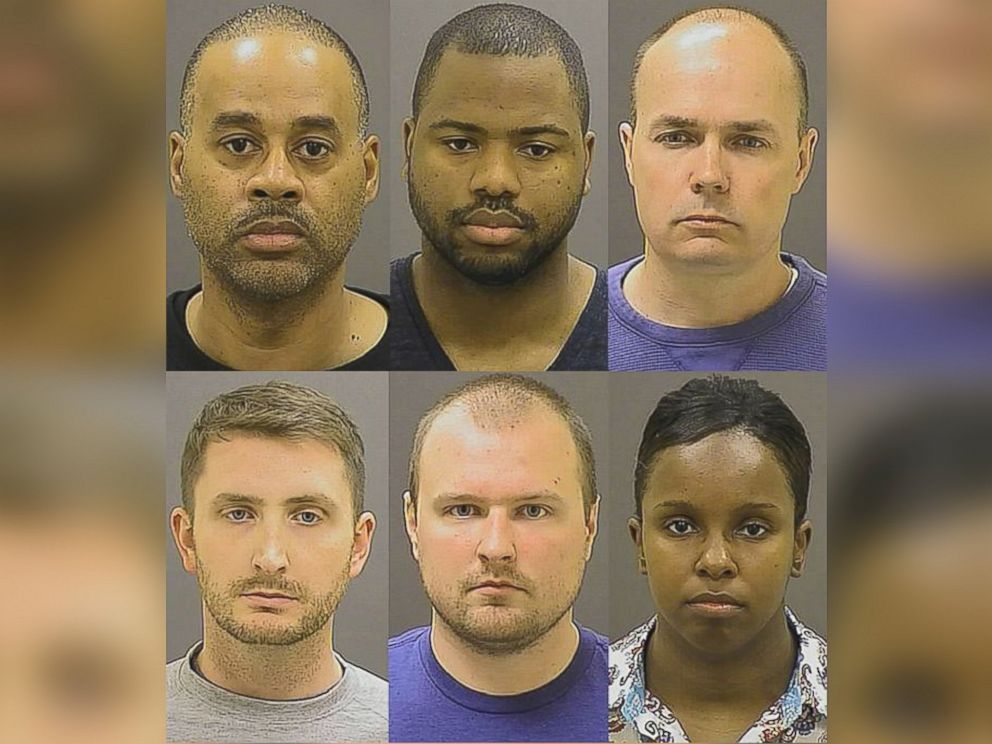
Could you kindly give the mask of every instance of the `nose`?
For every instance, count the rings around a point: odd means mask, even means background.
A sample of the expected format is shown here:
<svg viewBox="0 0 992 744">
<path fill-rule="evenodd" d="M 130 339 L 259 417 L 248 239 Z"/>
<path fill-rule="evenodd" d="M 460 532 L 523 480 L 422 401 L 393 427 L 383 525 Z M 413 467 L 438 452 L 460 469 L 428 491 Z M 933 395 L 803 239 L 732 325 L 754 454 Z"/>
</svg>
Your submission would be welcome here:
<svg viewBox="0 0 992 744">
<path fill-rule="evenodd" d="M 696 568 L 697 575 L 706 578 L 717 579 L 732 578 L 738 575 L 738 568 L 722 534 L 714 534 L 709 537 L 703 545 L 703 549 L 697 559 Z"/>
<path fill-rule="evenodd" d="M 515 560 L 516 554 L 513 531 L 508 515 L 494 509 L 482 524 L 484 533 L 481 537 L 477 550 L 478 556 L 484 563 Z"/>
<path fill-rule="evenodd" d="M 286 152 L 282 148 L 276 147 L 271 149 L 247 184 L 248 195 L 251 200 L 260 200 L 267 199 L 276 201 L 283 200 L 297 202 L 301 200 L 303 195 L 303 184 L 295 170 L 292 161 Z"/>
<path fill-rule="evenodd" d="M 730 187 L 729 176 L 724 166 L 722 145 L 719 141 L 707 139 L 697 150 L 697 158 L 691 177 L 691 188 L 694 193 L 699 194 L 707 191 L 720 194 L 726 193 Z"/>
<path fill-rule="evenodd" d="M 515 155 L 511 148 L 495 143 L 483 146 L 476 160 L 475 166 L 470 185 L 471 190 L 478 196 L 489 196 L 494 197 L 519 195 L 520 185 L 515 159 Z"/>
<path fill-rule="evenodd" d="M 281 530 L 276 526 L 260 529 L 259 540 L 254 549 L 252 560 L 252 565 L 255 570 L 262 573 L 271 574 L 283 573 L 288 569 L 289 561 L 285 540 Z"/>
</svg>

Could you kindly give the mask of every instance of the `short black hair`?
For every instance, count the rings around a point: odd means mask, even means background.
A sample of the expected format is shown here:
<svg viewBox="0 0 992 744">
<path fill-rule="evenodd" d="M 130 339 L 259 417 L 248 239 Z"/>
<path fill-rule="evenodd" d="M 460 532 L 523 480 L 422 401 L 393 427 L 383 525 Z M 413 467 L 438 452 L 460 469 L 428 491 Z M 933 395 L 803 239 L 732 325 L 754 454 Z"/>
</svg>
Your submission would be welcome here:
<svg viewBox="0 0 992 744">
<path fill-rule="evenodd" d="M 795 522 L 797 526 L 806 517 L 811 470 L 811 448 L 805 429 L 792 411 L 777 394 L 763 388 L 754 380 L 715 376 L 693 379 L 677 390 L 662 396 L 648 420 L 639 447 L 635 470 L 635 507 L 637 517 L 641 516 L 644 493 L 652 467 L 661 451 L 676 446 L 693 444 L 711 435 L 728 431 L 738 431 L 752 436 L 769 448 L 782 468 L 795 502 Z"/>
<path fill-rule="evenodd" d="M 346 42 L 327 24 L 302 10 L 284 5 L 269 4 L 245 10 L 213 29 L 199 42 L 186 65 L 180 93 L 180 127 L 185 137 L 189 135 L 192 119 L 193 93 L 200 62 L 205 51 L 215 43 L 237 39 L 254 32 L 270 30 L 291 32 L 343 53 L 352 73 L 353 94 L 358 112 L 358 130 L 361 137 L 366 136 L 369 119 L 369 97 L 364 74 L 356 56 Z"/>
<path fill-rule="evenodd" d="M 682 13 L 669 20 L 653 32 L 636 50 L 630 82 L 630 123 L 636 122 L 636 86 L 637 78 L 644 56 L 655 43 L 678 23 L 695 16 L 699 16 L 701 20 L 721 20 L 736 14 L 741 20 L 749 18 L 758 22 L 772 32 L 790 58 L 799 90 L 799 110 L 798 131 L 801 138 L 808 130 L 809 90 L 807 66 L 804 59 L 795 44 L 778 23 L 758 12 L 738 6 L 722 5 L 693 9 Z"/>
<path fill-rule="evenodd" d="M 576 42 L 558 23 L 535 9 L 517 5 L 500 3 L 479 6 L 460 13 L 440 27 L 431 37 L 418 70 L 412 98 L 412 112 L 415 119 L 419 116 L 424 98 L 432 85 L 436 71 L 444 52 L 451 48 L 466 54 L 479 55 L 533 57 L 553 55 L 563 64 L 584 133 L 589 127 L 589 89 L 581 54 Z"/>
</svg>

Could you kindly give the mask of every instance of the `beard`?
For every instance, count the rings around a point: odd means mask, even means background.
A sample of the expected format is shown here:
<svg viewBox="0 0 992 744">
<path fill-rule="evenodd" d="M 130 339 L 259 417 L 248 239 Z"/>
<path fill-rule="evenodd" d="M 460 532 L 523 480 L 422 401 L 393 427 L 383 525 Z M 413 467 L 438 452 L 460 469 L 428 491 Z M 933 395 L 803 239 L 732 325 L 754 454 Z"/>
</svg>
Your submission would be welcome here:
<svg viewBox="0 0 992 744">
<path fill-rule="evenodd" d="M 346 562 L 338 573 L 331 590 L 316 597 L 302 584 L 276 576 L 259 576 L 235 581 L 225 589 L 215 584 L 197 557 L 197 576 L 206 609 L 219 626 L 232 637 L 245 644 L 259 645 L 287 646 L 306 640 L 325 627 L 335 612 L 348 584 L 350 562 Z M 249 622 L 240 621 L 235 615 L 235 604 L 243 593 L 253 590 L 266 590 L 282 592 L 294 596 L 304 611 L 298 621 L 291 625 L 264 622 L 259 619 Z"/>
<path fill-rule="evenodd" d="M 574 576 L 574 581 L 563 580 L 553 586 L 537 588 L 513 566 L 502 566 L 497 569 L 473 574 L 459 581 L 453 592 L 450 582 L 441 578 L 434 587 L 421 575 L 423 586 L 436 613 L 461 641 L 478 652 L 493 656 L 511 655 L 527 649 L 547 634 L 573 606 L 581 585 L 585 564 L 584 560 L 576 571 L 562 572 L 566 576 Z M 500 597 L 489 597 L 481 604 L 469 600 L 469 591 L 481 582 L 494 579 L 505 580 L 522 589 L 526 597 L 524 607 Z"/>
<path fill-rule="evenodd" d="M 416 184 L 416 179 L 411 169 L 408 179 L 408 193 L 411 210 L 424 237 L 445 261 L 462 275 L 479 284 L 489 286 L 505 286 L 520 280 L 538 267 L 562 245 L 577 219 L 581 203 L 581 192 L 545 223 L 539 223 L 533 215 L 515 206 L 509 198 L 501 197 L 482 198 L 474 204 L 452 210 L 442 218 L 433 213 Z M 517 217 L 530 241 L 525 247 L 479 253 L 467 250 L 457 242 L 455 231 L 469 214 L 480 209 L 507 212 Z"/>
<path fill-rule="evenodd" d="M 205 270 L 210 272 L 234 299 L 247 303 L 268 303 L 320 294 L 331 277 L 340 269 L 359 233 L 364 209 L 364 199 L 361 191 L 357 190 L 347 197 L 327 219 L 318 220 L 310 211 L 296 204 L 286 204 L 267 200 L 256 203 L 239 213 L 224 227 L 218 229 L 215 218 L 209 216 L 215 209 L 196 192 L 191 192 L 182 202 L 188 233 L 200 254 Z M 236 244 L 254 222 L 266 220 L 290 220 L 303 230 L 302 243 L 292 254 L 268 258 L 252 255 Z"/>
</svg>

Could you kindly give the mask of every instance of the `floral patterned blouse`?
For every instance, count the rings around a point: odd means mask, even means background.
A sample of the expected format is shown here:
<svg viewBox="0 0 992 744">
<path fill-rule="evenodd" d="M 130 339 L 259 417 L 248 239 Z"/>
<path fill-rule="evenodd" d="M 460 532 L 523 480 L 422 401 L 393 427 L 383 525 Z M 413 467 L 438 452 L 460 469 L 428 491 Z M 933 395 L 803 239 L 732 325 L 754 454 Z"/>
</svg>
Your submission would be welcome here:
<svg viewBox="0 0 992 744">
<path fill-rule="evenodd" d="M 796 665 L 786 690 L 743 734 L 738 742 L 826 742 L 827 702 L 827 645 L 824 639 L 802 624 L 791 610 L 785 608 L 788 625 L 799 643 Z M 611 645 L 609 660 L 609 729 L 611 741 L 670 742 L 690 742 L 683 727 L 672 711 L 645 687 L 644 655 L 648 638 L 657 623 L 655 617 Z"/>
</svg>

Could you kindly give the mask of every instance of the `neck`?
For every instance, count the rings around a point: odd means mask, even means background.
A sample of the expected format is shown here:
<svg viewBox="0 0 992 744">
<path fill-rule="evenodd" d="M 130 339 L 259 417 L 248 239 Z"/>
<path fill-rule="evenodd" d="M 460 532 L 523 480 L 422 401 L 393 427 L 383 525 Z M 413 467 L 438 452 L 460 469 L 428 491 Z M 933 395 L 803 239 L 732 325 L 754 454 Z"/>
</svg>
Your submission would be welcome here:
<svg viewBox="0 0 992 744">
<path fill-rule="evenodd" d="M 646 243 L 644 260 L 628 273 L 623 286 L 623 293 L 635 310 L 655 322 L 681 328 L 710 328 L 730 325 L 745 321 L 772 306 L 782 297 L 789 285 L 791 271 L 781 260 L 778 243 L 765 252 L 762 260 L 741 270 L 737 266 L 731 271 L 723 271 L 708 267 L 702 268 L 682 262 L 664 260 Z"/>
<path fill-rule="evenodd" d="M 273 302 L 251 303 L 234 296 L 207 271 L 203 271 L 203 291 L 191 300 L 187 312 L 187 322 L 191 334 L 203 352 L 225 365 L 237 369 L 323 369 L 337 366 L 349 360 L 351 329 L 355 313 L 354 298 L 343 286 L 343 265 L 319 292 Z"/>
<path fill-rule="evenodd" d="M 522 650 L 507 654 L 487 653 L 463 641 L 435 612 L 433 616 L 431 631 L 432 649 L 440 665 L 461 684 L 476 691 L 492 695 L 515 695 L 539 688 L 559 676 L 574 658 L 579 642 L 579 635 L 569 610 L 556 625 L 533 644 Z"/>
<path fill-rule="evenodd" d="M 596 271 L 568 254 L 564 242 L 539 266 L 512 284 L 500 286 L 486 286 L 468 279 L 456 270 L 425 241 L 422 254 L 415 260 L 413 267 L 414 288 L 429 324 L 439 342 L 459 368 L 542 369 L 552 362 L 575 326 L 592 290 Z"/>
<path fill-rule="evenodd" d="M 197 668 L 206 679 L 224 689 L 238 694 L 266 700 L 286 700 L 309 698 L 325 692 L 341 678 L 344 672 L 333 653 L 331 619 L 326 628 L 295 644 L 278 646 L 270 645 L 246 644 L 234 638 L 218 626 L 204 609 L 204 644 L 196 659 Z"/>
<path fill-rule="evenodd" d="M 787 686 L 795 664 L 797 645 L 788 627 L 784 612 L 780 611 L 755 639 L 742 649 L 725 656 L 706 655 L 689 644 L 659 616 L 648 644 L 645 667 L 647 687 L 677 714 L 681 709 L 702 717 L 727 718 L 730 711 L 742 713 L 741 720 L 753 721 L 773 702 L 779 698 Z"/>
<path fill-rule="evenodd" d="M 828 219 L 831 256 L 842 256 L 846 264 L 875 273 L 931 280 L 940 277 L 974 277 L 976 272 L 987 275 L 992 271 L 992 255 L 987 248 L 992 241 L 992 212 L 989 208 L 988 174 L 992 165 L 992 136 L 963 143 L 945 134 L 892 137 L 902 126 L 896 126 L 883 136 L 876 127 L 837 114 L 830 120 L 831 144 L 828 156 Z"/>
</svg>

